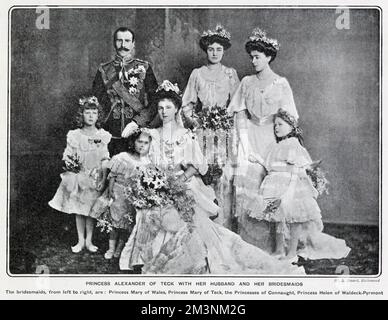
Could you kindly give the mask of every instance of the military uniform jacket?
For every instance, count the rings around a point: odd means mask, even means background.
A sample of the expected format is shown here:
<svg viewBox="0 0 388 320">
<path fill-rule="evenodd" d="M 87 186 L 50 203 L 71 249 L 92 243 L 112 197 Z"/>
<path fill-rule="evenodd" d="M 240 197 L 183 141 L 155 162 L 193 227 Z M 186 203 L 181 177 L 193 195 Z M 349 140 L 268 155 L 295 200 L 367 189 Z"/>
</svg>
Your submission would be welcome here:
<svg viewBox="0 0 388 320">
<path fill-rule="evenodd" d="M 157 110 L 156 106 L 150 103 L 158 85 L 153 71 L 149 62 L 138 59 L 133 59 L 124 64 L 120 58 L 116 57 L 114 60 L 100 65 L 93 83 L 93 93 L 98 99 L 104 110 L 105 118 L 104 129 L 109 131 L 114 137 L 119 138 L 124 128 L 129 122 L 134 121 L 141 127 L 145 127 L 153 120 L 157 117 Z"/>
</svg>

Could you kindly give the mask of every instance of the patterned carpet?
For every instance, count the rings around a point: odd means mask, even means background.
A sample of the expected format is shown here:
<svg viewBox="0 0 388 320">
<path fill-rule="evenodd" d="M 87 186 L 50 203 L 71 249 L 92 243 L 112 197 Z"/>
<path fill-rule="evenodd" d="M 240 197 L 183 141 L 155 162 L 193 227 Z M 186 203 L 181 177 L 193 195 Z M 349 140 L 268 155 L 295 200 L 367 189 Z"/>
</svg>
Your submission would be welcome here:
<svg viewBox="0 0 388 320">
<path fill-rule="evenodd" d="M 97 253 L 92 254 L 84 250 L 81 254 L 72 254 L 70 246 L 76 244 L 75 231 L 75 225 L 73 217 L 54 213 L 49 222 L 40 220 L 39 223 L 29 223 L 28 226 L 12 233 L 10 239 L 10 247 L 9 266 L 12 274 L 33 274 L 40 269 L 53 274 L 112 274 L 125 273 L 118 270 L 118 259 L 108 262 L 103 258 L 103 254 L 107 248 L 107 235 L 96 231 L 95 236 L 95 243 L 100 249 Z M 299 258 L 298 264 L 303 265 L 307 274 L 312 275 L 337 275 L 343 273 L 347 273 L 351 275 L 376 275 L 379 271 L 379 231 L 377 227 L 342 225 L 327 224 L 324 232 L 346 240 L 347 245 L 353 249 L 346 259 L 336 260 L 329 259 L 317 260 L 305 260 Z M 43 268 L 38 266 L 48 266 Z"/>
</svg>

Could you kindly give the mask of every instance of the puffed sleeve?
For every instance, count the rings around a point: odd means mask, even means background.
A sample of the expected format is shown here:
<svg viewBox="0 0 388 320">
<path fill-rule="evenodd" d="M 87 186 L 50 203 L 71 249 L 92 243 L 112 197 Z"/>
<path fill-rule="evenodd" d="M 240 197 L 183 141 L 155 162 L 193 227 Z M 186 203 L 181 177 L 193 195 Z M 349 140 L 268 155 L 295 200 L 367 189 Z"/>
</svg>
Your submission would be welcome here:
<svg viewBox="0 0 388 320">
<path fill-rule="evenodd" d="M 282 88 L 282 92 L 281 103 L 280 107 L 286 110 L 287 111 L 297 119 L 299 118 L 299 117 L 295 104 L 291 87 L 290 87 L 289 83 L 286 78 L 281 78 L 280 84 Z"/>
<path fill-rule="evenodd" d="M 196 104 L 198 100 L 198 97 L 196 85 L 198 74 L 198 69 L 194 69 L 191 74 L 190 76 L 186 87 L 182 98 L 182 107 L 184 107 L 190 104 L 191 103 Z"/>
<path fill-rule="evenodd" d="M 208 169 L 208 164 L 206 159 L 203 154 L 199 145 L 198 140 L 196 135 L 190 131 L 188 131 L 185 136 L 185 145 L 183 150 L 184 154 L 183 156 L 184 160 L 183 165 L 191 165 L 198 170 L 201 175 L 205 175 Z"/>
<path fill-rule="evenodd" d="M 79 145 L 79 134 L 78 130 L 70 130 L 67 134 L 67 143 L 66 147 L 64 151 L 62 160 L 67 160 L 68 158 L 68 156 L 75 156 L 77 153 Z"/>
<path fill-rule="evenodd" d="M 242 111 L 247 109 L 246 105 L 245 96 L 246 84 L 245 77 L 238 86 L 232 98 L 228 107 L 228 113 L 232 115 L 235 113 Z"/>
</svg>

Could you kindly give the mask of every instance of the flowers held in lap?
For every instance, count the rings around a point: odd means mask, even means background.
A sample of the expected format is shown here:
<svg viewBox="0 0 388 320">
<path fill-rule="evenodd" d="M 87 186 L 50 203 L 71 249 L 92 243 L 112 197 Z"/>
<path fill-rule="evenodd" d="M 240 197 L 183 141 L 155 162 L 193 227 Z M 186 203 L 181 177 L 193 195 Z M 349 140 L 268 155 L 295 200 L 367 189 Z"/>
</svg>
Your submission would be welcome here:
<svg viewBox="0 0 388 320">
<path fill-rule="evenodd" d="M 194 199 L 188 192 L 187 186 L 184 182 L 180 181 L 173 170 L 163 170 L 152 165 L 150 165 L 144 168 L 137 168 L 126 188 L 126 196 L 136 209 L 145 209 L 160 208 L 170 206 L 174 206 L 178 212 L 183 221 L 191 223 L 194 212 Z"/>
</svg>

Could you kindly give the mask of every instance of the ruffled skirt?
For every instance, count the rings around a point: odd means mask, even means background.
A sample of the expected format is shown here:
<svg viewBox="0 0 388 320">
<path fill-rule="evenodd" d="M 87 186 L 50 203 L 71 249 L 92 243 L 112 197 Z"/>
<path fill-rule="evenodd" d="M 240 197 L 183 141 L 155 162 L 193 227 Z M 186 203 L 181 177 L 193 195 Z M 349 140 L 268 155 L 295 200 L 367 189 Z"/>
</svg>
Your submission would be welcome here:
<svg viewBox="0 0 388 320">
<path fill-rule="evenodd" d="M 297 255 L 311 259 L 320 259 L 327 258 L 338 259 L 346 257 L 350 253 L 350 248 L 346 246 L 345 241 L 323 233 L 323 226 L 320 208 L 315 200 L 316 192 L 311 183 L 305 175 L 298 177 L 295 185 L 295 189 L 291 197 L 285 196 L 286 190 L 290 183 L 290 174 L 283 172 L 270 173 L 264 180 L 260 192 L 249 206 L 248 216 L 252 219 L 260 221 L 264 221 L 269 225 L 273 223 L 277 225 L 269 232 L 283 234 L 286 245 L 290 239 L 290 228 L 292 224 L 299 224 L 301 227 Z"/>
</svg>

